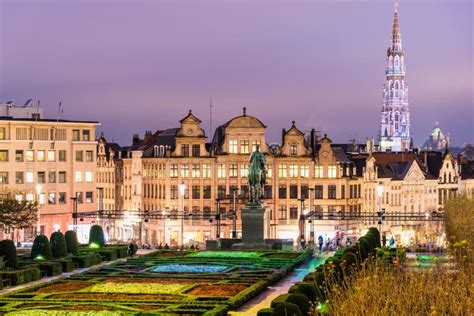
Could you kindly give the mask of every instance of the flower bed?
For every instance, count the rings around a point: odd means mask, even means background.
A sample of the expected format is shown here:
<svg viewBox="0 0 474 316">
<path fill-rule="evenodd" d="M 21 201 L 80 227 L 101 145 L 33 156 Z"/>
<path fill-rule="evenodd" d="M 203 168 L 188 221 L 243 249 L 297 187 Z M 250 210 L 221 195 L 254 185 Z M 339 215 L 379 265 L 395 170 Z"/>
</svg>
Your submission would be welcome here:
<svg viewBox="0 0 474 316">
<path fill-rule="evenodd" d="M 203 265 L 205 264 L 197 265 L 193 265 L 171 264 L 166 265 L 160 265 L 155 267 L 150 270 L 150 272 L 159 273 L 214 273 L 221 272 L 228 269 L 228 266 L 216 265 Z"/>
<path fill-rule="evenodd" d="M 47 297 L 47 299 L 58 300 L 67 300 L 71 299 L 78 300 L 96 300 L 129 301 L 157 301 L 178 300 L 182 300 L 183 297 L 176 295 L 171 295 L 135 294 L 113 293 L 67 293 L 63 294 L 55 294 Z"/>
<path fill-rule="evenodd" d="M 260 256 L 261 254 L 260 252 L 256 252 L 236 251 L 206 251 L 204 252 L 197 252 L 189 254 L 188 257 L 207 258 L 256 258 Z"/>
<path fill-rule="evenodd" d="M 115 282 L 113 283 L 99 283 L 83 290 L 84 291 L 95 293 L 119 293 L 142 294 L 179 294 L 189 288 L 189 285 L 185 284 L 169 284 L 151 283 L 146 285 L 145 287 L 143 283 L 119 283 Z"/>
<path fill-rule="evenodd" d="M 248 287 L 247 285 L 243 284 L 222 284 L 214 285 L 202 285 L 194 288 L 190 291 L 185 294 L 188 294 L 198 296 L 234 296 Z"/>
<path fill-rule="evenodd" d="M 45 287 L 39 288 L 39 289 L 34 292 L 36 293 L 45 293 L 66 292 L 70 292 L 79 290 L 83 289 L 92 285 L 93 283 L 82 281 L 66 281 L 68 282 L 63 282 L 50 285 Z"/>
</svg>

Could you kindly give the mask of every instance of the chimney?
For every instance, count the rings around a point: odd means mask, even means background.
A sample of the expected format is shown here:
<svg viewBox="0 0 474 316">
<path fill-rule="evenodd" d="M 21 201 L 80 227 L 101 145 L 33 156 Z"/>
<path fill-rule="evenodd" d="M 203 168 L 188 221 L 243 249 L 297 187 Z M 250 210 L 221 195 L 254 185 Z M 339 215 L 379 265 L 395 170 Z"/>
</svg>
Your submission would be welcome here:
<svg viewBox="0 0 474 316">
<path fill-rule="evenodd" d="M 313 128 L 310 133 L 310 139 L 311 149 L 311 153 L 314 159 L 315 155 L 315 150 L 316 134 L 316 130 Z"/>
<path fill-rule="evenodd" d="M 286 130 L 284 127 L 282 130 L 282 146 L 284 146 L 284 140 L 286 132 Z"/>
<path fill-rule="evenodd" d="M 138 134 L 134 134 L 133 137 L 132 141 L 132 145 L 139 145 L 140 141 L 139 135 Z"/>
<path fill-rule="evenodd" d="M 149 130 L 148 129 L 145 133 L 144 140 L 145 142 L 148 141 L 151 136 L 152 136 L 152 132 Z"/>
</svg>

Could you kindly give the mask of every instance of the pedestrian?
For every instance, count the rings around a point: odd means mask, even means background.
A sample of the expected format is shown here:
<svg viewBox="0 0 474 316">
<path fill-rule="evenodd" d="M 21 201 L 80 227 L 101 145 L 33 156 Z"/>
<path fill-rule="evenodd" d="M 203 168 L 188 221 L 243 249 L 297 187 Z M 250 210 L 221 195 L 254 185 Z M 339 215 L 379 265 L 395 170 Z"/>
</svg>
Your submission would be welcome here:
<svg viewBox="0 0 474 316">
<path fill-rule="evenodd" d="M 131 257 L 129 258 L 133 258 L 134 250 L 134 246 L 133 242 L 130 242 L 128 245 L 127 251 L 129 256 Z"/>
<path fill-rule="evenodd" d="M 382 246 L 385 247 L 386 247 L 387 237 L 386 239 L 386 235 L 385 232 L 382 236 Z"/>
<path fill-rule="evenodd" d="M 324 243 L 323 238 L 321 235 L 318 237 L 319 249 L 320 253 L 321 252 L 323 247 L 323 241 Z"/>
<path fill-rule="evenodd" d="M 392 247 L 392 249 L 395 245 L 395 240 L 393 234 L 390 239 L 390 247 Z"/>
</svg>

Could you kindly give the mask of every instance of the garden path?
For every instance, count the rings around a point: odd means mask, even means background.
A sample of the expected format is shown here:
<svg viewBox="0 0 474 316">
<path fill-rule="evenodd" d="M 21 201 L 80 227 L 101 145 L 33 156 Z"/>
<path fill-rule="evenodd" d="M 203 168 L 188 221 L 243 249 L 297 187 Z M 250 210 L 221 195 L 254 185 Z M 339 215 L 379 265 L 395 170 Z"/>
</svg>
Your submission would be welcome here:
<svg viewBox="0 0 474 316">
<path fill-rule="evenodd" d="M 7 288 L 0 291 L 0 294 L 14 291 L 28 287 L 59 279 L 60 278 L 67 277 L 85 272 L 89 270 L 116 263 L 117 262 L 124 261 L 129 258 L 122 258 L 112 261 L 106 262 L 87 268 L 77 269 L 70 272 L 63 273 L 59 275 L 45 278 L 32 282 L 20 285 Z M 137 255 L 142 255 L 155 250 L 146 250 L 140 249 L 137 251 Z"/>
<path fill-rule="evenodd" d="M 306 264 L 305 264 L 296 269 L 285 278 L 273 285 L 269 287 L 262 293 L 242 306 L 236 311 L 229 312 L 229 315 L 238 315 L 247 316 L 256 315 L 259 310 L 261 309 L 270 307 L 272 300 L 282 294 L 286 294 L 291 286 L 295 283 L 303 280 L 304 276 L 310 272 L 315 270 L 319 265 L 323 264 L 328 256 L 332 255 L 332 253 L 325 253 L 321 255 L 319 253 Z"/>
</svg>

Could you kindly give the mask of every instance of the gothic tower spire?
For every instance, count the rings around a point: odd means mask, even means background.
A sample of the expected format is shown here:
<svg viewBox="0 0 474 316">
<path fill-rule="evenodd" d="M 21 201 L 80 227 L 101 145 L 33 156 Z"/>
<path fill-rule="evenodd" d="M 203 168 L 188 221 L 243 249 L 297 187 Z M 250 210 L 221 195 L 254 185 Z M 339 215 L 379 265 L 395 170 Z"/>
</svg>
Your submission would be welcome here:
<svg viewBox="0 0 474 316">
<path fill-rule="evenodd" d="M 398 11 L 398 0 L 395 0 L 392 33 L 390 46 L 387 51 L 386 68 L 385 73 L 386 77 L 383 89 L 383 98 L 381 115 L 380 134 L 380 144 L 382 150 L 403 151 L 411 147 L 410 126 L 410 116 L 408 104 L 408 88 L 405 82 L 405 67 L 404 52 L 401 39 Z"/>
</svg>

